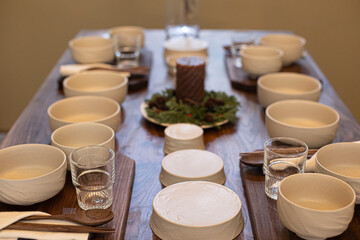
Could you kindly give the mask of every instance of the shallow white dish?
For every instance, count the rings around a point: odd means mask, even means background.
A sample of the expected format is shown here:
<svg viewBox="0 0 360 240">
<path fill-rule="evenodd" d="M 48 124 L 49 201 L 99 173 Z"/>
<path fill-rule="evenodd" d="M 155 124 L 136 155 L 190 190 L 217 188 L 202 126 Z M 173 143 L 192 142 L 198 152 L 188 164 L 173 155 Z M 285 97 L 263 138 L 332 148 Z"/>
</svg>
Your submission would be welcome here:
<svg viewBox="0 0 360 240">
<path fill-rule="evenodd" d="M 199 39 L 191 37 L 175 37 L 177 38 L 172 38 L 164 42 L 164 58 L 166 59 L 169 55 L 182 53 L 189 54 L 199 54 L 207 56 L 208 54 L 207 50 L 208 46 L 208 43 L 204 40 Z"/>
<path fill-rule="evenodd" d="M 68 97 L 87 95 L 92 95 L 108 97 L 116 101 L 121 104 L 125 99 L 127 94 L 128 88 L 128 78 L 121 73 L 114 72 L 102 70 L 95 70 L 93 71 L 87 71 L 78 73 L 70 76 L 65 79 L 63 83 L 63 87 L 65 96 Z"/>
<path fill-rule="evenodd" d="M 171 185 L 160 191 L 155 197 L 153 203 L 153 211 L 150 220 L 150 226 L 155 234 L 162 239 L 182 240 L 186 239 L 199 240 L 207 239 L 212 240 L 227 239 L 231 240 L 240 234 L 243 228 L 244 222 L 241 211 L 242 204 L 237 194 L 228 188 L 222 185 L 210 182 L 200 181 L 189 181 Z"/>
<path fill-rule="evenodd" d="M 166 123 L 161 123 L 152 118 L 147 115 L 146 108 L 148 106 L 147 103 L 143 102 L 140 106 L 140 111 L 143 117 L 147 120 L 153 123 L 161 126 L 166 127 L 170 126 L 172 124 Z M 223 125 L 229 122 L 227 121 L 229 120 L 224 120 L 224 121 L 216 123 L 215 125 L 201 125 L 200 127 L 204 129 L 212 128 L 215 127 Z"/>
<path fill-rule="evenodd" d="M 8 204 L 19 205 L 30 205 L 44 201 L 56 195 L 64 186 L 66 178 L 66 157 L 65 153 L 56 147 L 43 144 L 22 144 L 4 148 L 0 150 L 0 201 Z"/>
<path fill-rule="evenodd" d="M 167 187 L 168 186 L 176 183 L 188 181 L 207 181 L 216 183 L 220 184 L 224 184 L 226 179 L 223 161 L 220 156 L 211 152 L 203 150 L 193 149 L 188 149 L 186 150 L 181 150 L 171 153 L 165 157 L 162 161 L 162 169 L 160 173 L 160 180 L 163 186 Z"/>
</svg>

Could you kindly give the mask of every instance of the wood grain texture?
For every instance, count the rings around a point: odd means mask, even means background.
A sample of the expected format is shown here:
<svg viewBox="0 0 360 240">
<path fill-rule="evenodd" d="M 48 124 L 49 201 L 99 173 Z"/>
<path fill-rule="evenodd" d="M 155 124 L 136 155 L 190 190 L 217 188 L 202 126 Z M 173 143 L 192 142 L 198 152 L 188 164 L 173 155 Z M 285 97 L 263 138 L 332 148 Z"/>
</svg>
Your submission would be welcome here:
<svg viewBox="0 0 360 240">
<path fill-rule="evenodd" d="M 248 203 L 249 210 L 255 239 L 261 240 L 265 239 L 290 240 L 298 240 L 302 239 L 295 234 L 284 227 L 279 218 L 276 204 L 276 200 L 271 199 L 264 194 L 265 185 L 264 183 L 265 177 L 262 172 L 262 168 L 257 168 L 245 166 L 244 164 L 240 163 L 241 175 Z M 331 238 L 329 239 L 337 239 L 341 240 L 358 239 L 360 238 L 360 205 L 356 205 L 354 217 L 347 230 L 339 236 Z"/>
<path fill-rule="evenodd" d="M 124 239 L 135 240 L 152 239 L 153 235 L 149 225 L 149 221 L 152 210 L 152 200 L 161 189 L 159 178 L 162 160 L 165 155 L 163 152 L 164 128 L 148 122 L 143 119 L 139 110 L 140 104 L 154 93 L 169 88 L 174 88 L 174 78 L 168 75 L 163 55 L 163 43 L 165 39 L 165 34 L 163 30 L 147 30 L 145 34 L 145 45 L 153 54 L 151 73 L 147 89 L 142 89 L 129 93 L 122 105 L 122 125 L 116 135 L 117 150 L 127 156 L 136 161 L 135 177 L 126 230 Z M 239 161 L 238 157 L 240 152 L 247 152 L 263 148 L 263 144 L 268 137 L 264 122 L 264 111 L 258 102 L 256 94 L 233 89 L 227 76 L 224 64 L 224 53 L 223 46 L 229 42 L 231 31 L 221 30 L 201 30 L 200 37 L 209 43 L 209 57 L 206 69 L 205 89 L 223 91 L 236 97 L 241 103 L 238 114 L 239 118 L 237 122 L 224 125 L 221 129 L 214 128 L 205 130 L 204 135 L 206 150 L 216 153 L 224 160 L 224 167 L 227 179 L 225 185 L 237 193 L 242 201 L 242 208 L 245 224 L 244 230 L 237 239 L 254 239 L 244 190 L 240 174 Z M 60 64 L 68 64 L 73 61 L 67 49 L 42 86 L 7 135 L 0 147 L 23 143 L 49 143 L 51 132 L 48 124 L 46 111 L 48 106 L 53 102 L 64 97 L 57 90 L 57 80 L 60 76 L 59 69 Z M 307 55 L 303 59 L 310 67 L 311 72 L 323 81 L 323 92 L 319 101 L 334 108 L 339 112 L 341 118 L 338 132 L 335 141 L 349 141 L 360 140 L 360 128 L 356 121 L 328 82 L 311 57 Z M 104 34 L 106 31 L 82 31 L 79 36 Z M 263 35 L 266 32 L 258 32 Z"/>
</svg>

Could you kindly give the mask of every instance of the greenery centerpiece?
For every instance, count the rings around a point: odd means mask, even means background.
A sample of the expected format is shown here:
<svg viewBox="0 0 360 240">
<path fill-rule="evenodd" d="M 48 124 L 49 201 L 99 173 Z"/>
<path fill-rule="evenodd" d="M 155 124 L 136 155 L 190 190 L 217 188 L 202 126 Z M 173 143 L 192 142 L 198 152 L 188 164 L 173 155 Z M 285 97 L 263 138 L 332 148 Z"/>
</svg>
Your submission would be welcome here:
<svg viewBox="0 0 360 240">
<path fill-rule="evenodd" d="M 214 125 L 226 121 L 235 122 L 237 118 L 236 113 L 240 104 L 234 96 L 228 96 L 225 92 L 205 91 L 205 96 L 202 102 L 194 102 L 189 99 L 184 102 L 182 100 L 176 101 L 175 90 L 168 89 L 158 93 L 153 94 L 150 99 L 144 100 L 147 104 L 146 111 L 148 116 L 160 123 L 167 123 L 171 124 L 178 123 L 190 123 L 198 125 Z"/>
</svg>

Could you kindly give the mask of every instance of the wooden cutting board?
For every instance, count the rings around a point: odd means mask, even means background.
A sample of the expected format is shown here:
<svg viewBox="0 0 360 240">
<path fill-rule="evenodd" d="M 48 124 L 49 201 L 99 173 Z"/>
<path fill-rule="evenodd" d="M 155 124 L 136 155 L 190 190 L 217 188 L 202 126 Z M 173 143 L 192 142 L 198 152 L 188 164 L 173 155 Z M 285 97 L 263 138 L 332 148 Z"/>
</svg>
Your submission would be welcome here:
<svg viewBox="0 0 360 240">
<path fill-rule="evenodd" d="M 250 215 L 251 224 L 253 229 L 254 239 L 263 240 L 298 240 L 302 239 L 292 232 L 286 229 L 282 224 L 279 218 L 277 210 L 276 201 L 267 197 L 264 191 L 265 187 L 264 182 L 265 178 L 260 167 L 250 167 L 240 163 L 240 171 Z M 356 205 L 354 217 L 347 230 L 342 234 L 331 239 L 351 240 L 360 239 L 360 205 Z"/>
<path fill-rule="evenodd" d="M 135 161 L 116 151 L 115 173 L 114 196 L 113 203 L 111 208 L 114 213 L 114 220 L 103 226 L 115 228 L 115 234 L 94 234 L 91 239 L 94 240 L 100 239 L 105 240 L 116 240 L 124 238 L 128 214 L 130 203 L 135 171 Z M 68 171 L 65 185 L 61 192 L 49 200 L 29 206 L 17 206 L 0 203 L 0 211 L 41 211 L 53 214 L 57 214 L 72 213 L 79 209 L 80 209 L 77 203 L 75 188 L 72 184 L 70 171 Z"/>
</svg>

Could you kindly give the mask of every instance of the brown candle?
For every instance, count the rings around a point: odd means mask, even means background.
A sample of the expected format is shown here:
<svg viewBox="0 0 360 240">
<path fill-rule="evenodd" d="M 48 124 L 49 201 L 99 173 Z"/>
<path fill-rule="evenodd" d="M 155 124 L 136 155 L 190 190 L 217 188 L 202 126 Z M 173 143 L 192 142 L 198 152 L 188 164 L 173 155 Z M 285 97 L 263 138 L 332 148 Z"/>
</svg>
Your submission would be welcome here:
<svg viewBox="0 0 360 240">
<path fill-rule="evenodd" d="M 196 102 L 200 103 L 203 99 L 205 94 L 204 86 L 205 72 L 205 62 L 202 58 L 196 57 L 185 57 L 181 58 L 178 58 L 176 62 L 176 97 L 178 101 L 181 100 L 184 102 Z"/>
</svg>

